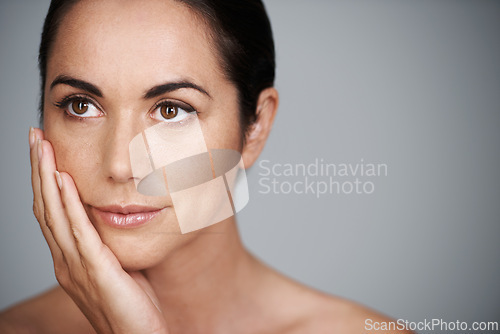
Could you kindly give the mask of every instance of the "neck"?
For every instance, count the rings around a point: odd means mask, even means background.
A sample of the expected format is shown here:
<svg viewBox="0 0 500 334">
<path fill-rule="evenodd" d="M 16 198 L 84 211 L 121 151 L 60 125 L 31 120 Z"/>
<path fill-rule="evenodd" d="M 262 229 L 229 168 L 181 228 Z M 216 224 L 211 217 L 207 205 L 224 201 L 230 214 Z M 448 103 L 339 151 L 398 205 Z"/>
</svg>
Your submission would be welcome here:
<svg viewBox="0 0 500 334">
<path fill-rule="evenodd" d="M 233 218 L 194 233 L 200 233 L 192 241 L 178 249 L 159 265 L 143 271 L 156 293 L 167 322 L 172 330 L 179 329 L 179 332 L 186 332 L 186 325 L 190 326 L 188 332 L 200 332 L 209 333 L 208 328 L 215 328 L 223 320 L 227 321 L 228 315 L 233 312 L 240 302 L 244 304 L 242 292 L 255 287 L 258 277 L 262 277 L 264 267 L 245 250 L 240 239 L 234 218 Z"/>
</svg>

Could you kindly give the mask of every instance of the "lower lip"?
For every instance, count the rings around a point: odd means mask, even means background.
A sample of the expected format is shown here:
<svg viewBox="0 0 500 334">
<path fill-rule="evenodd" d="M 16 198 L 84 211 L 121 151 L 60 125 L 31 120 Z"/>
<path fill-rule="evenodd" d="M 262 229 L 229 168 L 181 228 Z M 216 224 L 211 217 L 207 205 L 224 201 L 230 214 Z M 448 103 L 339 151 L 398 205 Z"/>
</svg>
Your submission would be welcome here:
<svg viewBox="0 0 500 334">
<path fill-rule="evenodd" d="M 134 213 L 126 214 L 114 213 L 100 210 L 93 208 L 100 218 L 108 225 L 117 228 L 131 228 L 138 227 L 144 225 L 160 214 L 161 210 L 146 212 Z"/>
</svg>

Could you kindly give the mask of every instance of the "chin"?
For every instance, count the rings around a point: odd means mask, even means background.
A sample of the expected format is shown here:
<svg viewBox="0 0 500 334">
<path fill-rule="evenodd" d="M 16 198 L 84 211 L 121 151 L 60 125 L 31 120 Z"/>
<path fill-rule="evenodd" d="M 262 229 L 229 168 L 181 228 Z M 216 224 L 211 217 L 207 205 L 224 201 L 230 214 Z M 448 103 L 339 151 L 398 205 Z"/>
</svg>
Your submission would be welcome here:
<svg viewBox="0 0 500 334">
<path fill-rule="evenodd" d="M 121 235 L 110 235 L 107 233 L 101 236 L 103 243 L 107 245 L 117 258 L 125 271 L 139 271 L 157 266 L 176 250 L 186 242 L 180 233 L 175 235 L 164 233 L 163 235 L 159 234 L 141 235 L 134 236 L 130 235 L 125 236 Z"/>
<path fill-rule="evenodd" d="M 162 219 L 140 227 L 124 229 L 114 228 L 98 222 L 93 222 L 94 225 L 101 238 L 102 242 L 107 245 L 117 258 L 125 271 L 138 271 L 154 267 L 158 265 L 177 249 L 188 242 L 191 238 L 187 235 L 182 235 L 175 216 L 168 215 Z"/>
</svg>

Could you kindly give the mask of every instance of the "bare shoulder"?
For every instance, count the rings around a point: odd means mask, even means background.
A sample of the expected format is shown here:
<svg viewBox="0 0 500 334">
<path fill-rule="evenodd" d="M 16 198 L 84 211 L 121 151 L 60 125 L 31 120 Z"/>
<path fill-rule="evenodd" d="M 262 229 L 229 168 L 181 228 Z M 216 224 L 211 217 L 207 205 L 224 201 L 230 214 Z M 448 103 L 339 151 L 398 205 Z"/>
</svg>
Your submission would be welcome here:
<svg viewBox="0 0 500 334">
<path fill-rule="evenodd" d="M 302 321 L 297 327 L 297 332 L 308 333 L 355 333 L 387 333 L 387 330 L 381 330 L 380 324 L 396 324 L 394 319 L 391 318 L 364 306 L 349 300 L 316 292 L 313 292 L 311 298 L 313 299 L 312 306 L 308 311 Z M 413 333 L 411 332 L 398 330 L 396 326 L 390 333 Z"/>
<path fill-rule="evenodd" d="M 383 324 L 395 326 L 396 320 L 375 311 L 352 301 L 342 298 L 326 294 L 300 284 L 296 283 L 294 289 L 295 290 L 292 304 L 298 305 L 294 312 L 289 314 L 294 321 L 288 324 L 287 329 L 280 332 L 289 334 L 310 333 L 319 334 L 344 333 L 342 334 L 359 333 L 372 334 L 379 333 L 413 333 L 410 331 L 402 331 L 395 327 L 388 331 L 383 329 Z"/>
<path fill-rule="evenodd" d="M 95 332 L 87 320 L 66 293 L 59 287 L 55 287 L 35 297 L 20 303 L 0 312 L 0 333 L 5 334 L 42 334 L 49 333 L 53 334 L 64 333 L 84 333 L 89 334 Z"/>
</svg>

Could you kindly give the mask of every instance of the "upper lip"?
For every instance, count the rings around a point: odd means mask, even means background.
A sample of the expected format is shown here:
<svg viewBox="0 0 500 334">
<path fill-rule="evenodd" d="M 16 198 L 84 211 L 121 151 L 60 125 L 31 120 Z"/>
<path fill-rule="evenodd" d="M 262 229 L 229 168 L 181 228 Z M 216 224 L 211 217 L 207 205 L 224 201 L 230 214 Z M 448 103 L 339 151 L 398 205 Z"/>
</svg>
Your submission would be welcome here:
<svg viewBox="0 0 500 334">
<path fill-rule="evenodd" d="M 109 205 L 111 206 L 98 207 L 94 207 L 98 210 L 106 212 L 121 214 L 126 214 L 143 213 L 159 211 L 160 210 L 164 208 L 159 208 L 155 207 L 138 205 L 128 205 L 124 206 L 116 205 Z"/>
</svg>

